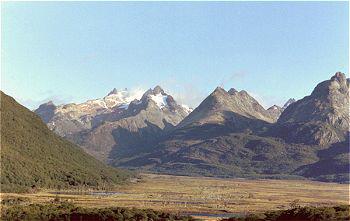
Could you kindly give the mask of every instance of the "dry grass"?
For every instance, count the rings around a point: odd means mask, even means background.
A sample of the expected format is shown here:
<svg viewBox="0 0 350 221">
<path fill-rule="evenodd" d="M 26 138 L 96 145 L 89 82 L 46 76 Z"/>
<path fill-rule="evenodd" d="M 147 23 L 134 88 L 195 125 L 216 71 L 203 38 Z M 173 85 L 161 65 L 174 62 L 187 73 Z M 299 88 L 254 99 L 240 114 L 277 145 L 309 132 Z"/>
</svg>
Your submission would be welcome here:
<svg viewBox="0 0 350 221">
<path fill-rule="evenodd" d="M 289 203 L 295 200 L 299 200 L 301 205 L 327 206 L 341 204 L 349 204 L 349 185 L 296 180 L 259 180 L 225 179 L 195 177 L 143 174 L 141 181 L 125 186 L 121 187 L 118 191 L 125 193 L 120 195 L 106 196 L 76 195 L 60 195 L 61 198 L 72 201 L 78 205 L 89 207 L 105 207 L 112 206 L 146 208 L 175 212 L 204 213 L 212 214 L 235 213 L 243 213 L 276 209 L 284 209 L 289 207 Z M 3 193 L 0 197 L 11 196 L 15 197 L 20 196 L 30 198 L 32 202 L 39 203 L 44 203 L 52 200 L 56 196 L 48 191 L 44 191 L 34 194 L 21 194 Z"/>
</svg>

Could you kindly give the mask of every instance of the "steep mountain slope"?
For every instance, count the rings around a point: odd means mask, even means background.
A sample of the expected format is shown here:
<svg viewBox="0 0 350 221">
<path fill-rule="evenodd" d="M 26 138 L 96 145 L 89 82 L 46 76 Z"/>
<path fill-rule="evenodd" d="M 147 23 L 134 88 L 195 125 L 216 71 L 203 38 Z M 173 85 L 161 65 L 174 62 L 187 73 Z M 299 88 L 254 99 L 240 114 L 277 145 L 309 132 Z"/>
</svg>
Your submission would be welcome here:
<svg viewBox="0 0 350 221">
<path fill-rule="evenodd" d="M 320 158 L 320 160 L 312 164 L 306 165 L 299 168 L 293 173 L 315 179 L 323 181 L 342 182 L 350 182 L 350 160 L 349 137 L 345 141 L 333 144 L 329 148 L 318 151 L 318 155 Z"/>
<path fill-rule="evenodd" d="M 283 138 L 288 142 L 322 145 L 326 145 L 338 142 L 344 141 L 348 135 L 349 129 L 349 81 L 343 73 L 338 72 L 329 80 L 323 81 L 316 86 L 311 95 L 305 97 L 289 105 L 279 118 L 277 123 L 271 131 L 273 135 Z"/>
<path fill-rule="evenodd" d="M 188 115 L 188 109 L 176 103 L 172 96 L 165 93 L 161 87 L 158 86 L 153 89 L 146 91 L 140 100 L 133 100 L 120 118 L 112 121 L 107 121 L 100 125 L 95 127 L 90 130 L 67 137 L 74 141 L 84 148 L 86 151 L 99 159 L 106 161 L 117 158 L 125 158 L 132 154 L 137 153 L 142 149 L 150 145 L 158 139 L 165 132 L 171 129 Z"/>
<path fill-rule="evenodd" d="M 61 138 L 51 132 L 37 115 L 19 104 L 12 98 L 1 92 L 1 176 L 1 191 L 17 191 L 24 190 L 33 186 L 38 187 L 66 187 L 83 186 L 95 188 L 99 188 L 111 186 L 125 181 L 128 177 L 128 173 L 106 166 L 86 153 L 80 148 Z"/>
</svg>

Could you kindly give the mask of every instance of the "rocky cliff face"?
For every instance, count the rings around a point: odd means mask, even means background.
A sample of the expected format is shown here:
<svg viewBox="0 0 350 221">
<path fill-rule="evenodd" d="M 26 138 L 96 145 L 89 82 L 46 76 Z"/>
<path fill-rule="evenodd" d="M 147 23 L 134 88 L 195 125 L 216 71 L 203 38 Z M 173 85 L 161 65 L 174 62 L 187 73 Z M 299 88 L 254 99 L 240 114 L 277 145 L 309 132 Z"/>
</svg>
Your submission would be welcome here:
<svg viewBox="0 0 350 221">
<path fill-rule="evenodd" d="M 343 141 L 348 136 L 349 128 L 349 81 L 343 73 L 338 72 L 329 80 L 323 81 L 316 86 L 311 95 L 305 97 L 289 105 L 280 117 L 275 127 L 274 133 L 283 138 L 289 142 L 324 145 Z"/>
</svg>

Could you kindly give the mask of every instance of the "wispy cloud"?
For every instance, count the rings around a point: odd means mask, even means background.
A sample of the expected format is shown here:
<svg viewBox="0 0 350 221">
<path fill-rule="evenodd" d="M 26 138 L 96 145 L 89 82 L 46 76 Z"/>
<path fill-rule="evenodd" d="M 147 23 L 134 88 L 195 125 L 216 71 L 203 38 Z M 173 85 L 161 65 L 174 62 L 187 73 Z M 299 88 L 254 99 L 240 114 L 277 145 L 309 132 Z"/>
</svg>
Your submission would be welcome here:
<svg viewBox="0 0 350 221">
<path fill-rule="evenodd" d="M 207 95 L 204 91 L 200 90 L 200 88 L 192 84 L 187 84 L 177 89 L 176 91 L 170 93 L 174 96 L 174 97 L 178 103 L 187 105 L 192 108 L 196 108 L 205 98 Z"/>
<path fill-rule="evenodd" d="M 232 86 L 235 82 L 244 80 L 247 77 L 248 73 L 244 71 L 237 71 L 230 74 L 224 75 L 221 80 L 219 86 L 223 88 L 227 87 L 232 87 Z"/>
<path fill-rule="evenodd" d="M 167 79 L 166 80 L 161 82 L 160 85 L 166 92 L 173 96 L 176 101 L 180 104 L 184 104 L 187 105 L 192 108 L 196 108 L 200 103 L 202 101 L 208 96 L 207 92 L 201 88 L 198 84 L 199 80 L 197 78 L 196 80 L 194 76 L 189 76 L 189 78 L 185 84 L 182 80 L 177 79 L 176 76 L 172 76 Z"/>
</svg>

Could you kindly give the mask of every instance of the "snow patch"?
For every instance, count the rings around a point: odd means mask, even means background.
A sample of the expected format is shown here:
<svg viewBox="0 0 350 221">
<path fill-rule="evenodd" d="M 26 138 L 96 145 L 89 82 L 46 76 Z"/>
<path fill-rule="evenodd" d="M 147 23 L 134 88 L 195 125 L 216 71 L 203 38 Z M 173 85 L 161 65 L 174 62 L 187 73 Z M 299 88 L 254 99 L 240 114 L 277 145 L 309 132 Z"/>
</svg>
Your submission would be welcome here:
<svg viewBox="0 0 350 221">
<path fill-rule="evenodd" d="M 111 93 L 102 99 L 107 103 L 107 107 L 108 106 L 111 108 L 118 105 L 124 104 L 128 104 L 134 100 L 136 99 L 138 100 L 142 97 L 143 93 L 143 90 L 139 89 L 136 89 L 129 91 L 126 89 L 118 91 L 119 90 L 114 90 L 113 93 Z"/>
<path fill-rule="evenodd" d="M 104 108 L 108 108 L 106 104 L 103 100 L 97 99 L 95 100 L 91 100 L 87 101 L 87 104 L 91 103 L 89 104 L 95 104 Z"/>
<path fill-rule="evenodd" d="M 187 113 L 190 113 L 194 110 L 188 106 L 184 104 L 181 105 Z"/>
<path fill-rule="evenodd" d="M 167 95 L 163 95 L 160 93 L 155 95 L 150 95 L 150 97 L 157 105 L 157 106 L 161 108 L 161 109 L 167 106 L 168 105 L 166 99 L 167 101 Z"/>
<path fill-rule="evenodd" d="M 117 107 L 120 109 L 126 109 L 124 110 L 128 109 L 129 104 L 123 104 Z"/>
</svg>

